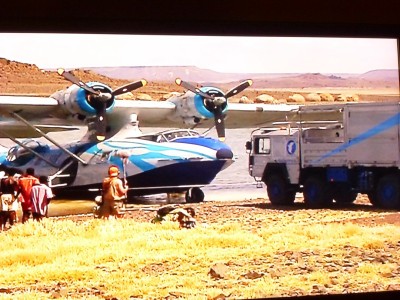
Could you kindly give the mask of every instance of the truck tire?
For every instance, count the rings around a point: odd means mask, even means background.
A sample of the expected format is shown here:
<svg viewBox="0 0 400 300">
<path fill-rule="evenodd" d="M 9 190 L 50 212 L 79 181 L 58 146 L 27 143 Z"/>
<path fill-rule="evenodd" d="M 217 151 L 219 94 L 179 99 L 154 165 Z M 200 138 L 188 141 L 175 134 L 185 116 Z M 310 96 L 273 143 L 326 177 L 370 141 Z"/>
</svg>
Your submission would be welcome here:
<svg viewBox="0 0 400 300">
<path fill-rule="evenodd" d="M 337 183 L 333 188 L 333 198 L 337 203 L 342 204 L 352 203 L 356 200 L 358 193 L 352 191 L 350 185 L 345 183 Z"/>
<path fill-rule="evenodd" d="M 333 200 L 331 188 L 327 182 L 323 180 L 321 176 L 310 176 L 305 180 L 304 185 L 303 191 L 304 197 L 304 201 L 306 205 L 312 208 L 320 208 L 327 207 L 331 205 Z"/>
<path fill-rule="evenodd" d="M 383 208 L 390 209 L 400 209 L 400 181 L 399 183 L 400 177 L 396 174 L 389 174 L 380 178 L 377 186 L 375 195 L 376 199 L 376 205 Z"/>
<path fill-rule="evenodd" d="M 367 195 L 370 202 L 373 206 L 379 206 L 378 203 L 375 191 L 370 191 L 372 192 L 368 192 Z"/>
<path fill-rule="evenodd" d="M 267 191 L 270 202 L 274 205 L 290 205 L 294 203 L 295 197 L 295 191 L 291 188 L 289 183 L 280 175 L 272 175 L 267 178 L 266 183 L 267 187 Z"/>
</svg>

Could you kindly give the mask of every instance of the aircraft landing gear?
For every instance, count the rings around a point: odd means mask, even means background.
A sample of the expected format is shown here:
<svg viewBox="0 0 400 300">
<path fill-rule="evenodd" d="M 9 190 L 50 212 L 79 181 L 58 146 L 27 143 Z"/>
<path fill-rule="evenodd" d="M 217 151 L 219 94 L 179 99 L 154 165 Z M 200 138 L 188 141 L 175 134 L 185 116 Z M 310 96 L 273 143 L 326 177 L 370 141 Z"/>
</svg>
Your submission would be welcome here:
<svg viewBox="0 0 400 300">
<path fill-rule="evenodd" d="M 196 203 L 203 202 L 204 200 L 204 193 L 201 189 L 197 187 L 192 187 L 194 188 L 191 188 L 186 192 L 185 197 L 186 203 Z"/>
</svg>

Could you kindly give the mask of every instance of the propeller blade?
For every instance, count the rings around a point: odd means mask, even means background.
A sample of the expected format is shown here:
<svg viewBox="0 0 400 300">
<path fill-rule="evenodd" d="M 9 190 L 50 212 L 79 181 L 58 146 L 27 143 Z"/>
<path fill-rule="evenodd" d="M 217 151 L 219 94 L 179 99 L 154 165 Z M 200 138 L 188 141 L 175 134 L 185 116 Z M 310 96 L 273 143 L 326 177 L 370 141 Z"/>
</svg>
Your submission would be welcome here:
<svg viewBox="0 0 400 300">
<path fill-rule="evenodd" d="M 215 108 L 214 115 L 215 124 L 218 138 L 220 141 L 224 141 L 225 139 L 225 135 L 224 116 L 222 110 L 220 106 L 216 106 Z"/>
<path fill-rule="evenodd" d="M 106 113 L 106 104 L 107 103 L 103 102 L 100 109 L 97 112 L 95 122 L 96 133 L 96 137 L 98 141 L 102 141 L 105 139 L 106 135 L 106 119 L 105 121 Z"/>
<path fill-rule="evenodd" d="M 253 81 L 251 80 L 247 80 L 241 83 L 237 86 L 228 91 L 225 95 L 226 98 L 229 98 L 241 92 L 248 87 L 252 85 Z"/>
<path fill-rule="evenodd" d="M 208 99 L 213 99 L 213 97 L 203 92 L 198 88 L 188 82 L 184 81 L 183 81 L 179 78 L 178 77 L 175 81 L 176 84 L 185 88 L 188 90 L 192 91 L 192 92 L 201 96 Z"/>
<path fill-rule="evenodd" d="M 60 67 L 57 71 L 59 75 L 63 76 L 66 79 L 72 83 L 75 84 L 84 89 L 90 93 L 98 95 L 100 94 L 100 92 L 95 90 L 87 85 L 72 74 L 73 73 L 68 72 L 61 68 Z"/>
<path fill-rule="evenodd" d="M 116 89 L 112 92 L 112 95 L 115 96 L 129 92 L 144 86 L 147 84 L 147 81 L 143 79 L 141 80 L 127 84 Z"/>
</svg>

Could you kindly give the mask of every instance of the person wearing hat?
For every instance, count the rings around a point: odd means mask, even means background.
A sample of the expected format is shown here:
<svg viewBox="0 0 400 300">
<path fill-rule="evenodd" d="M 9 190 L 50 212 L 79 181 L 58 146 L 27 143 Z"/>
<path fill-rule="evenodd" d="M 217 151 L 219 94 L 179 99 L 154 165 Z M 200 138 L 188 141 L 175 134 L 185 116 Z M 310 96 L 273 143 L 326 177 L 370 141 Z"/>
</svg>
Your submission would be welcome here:
<svg viewBox="0 0 400 300">
<path fill-rule="evenodd" d="M 109 218 L 109 216 L 117 216 L 118 214 L 117 205 L 116 201 L 124 199 L 128 190 L 128 186 L 126 184 L 124 185 L 122 181 L 118 176 L 120 173 L 118 167 L 114 165 L 109 167 L 108 174 L 109 176 L 104 179 L 102 184 L 103 196 L 103 202 L 101 206 L 101 210 L 100 213 L 103 218 Z"/>
</svg>

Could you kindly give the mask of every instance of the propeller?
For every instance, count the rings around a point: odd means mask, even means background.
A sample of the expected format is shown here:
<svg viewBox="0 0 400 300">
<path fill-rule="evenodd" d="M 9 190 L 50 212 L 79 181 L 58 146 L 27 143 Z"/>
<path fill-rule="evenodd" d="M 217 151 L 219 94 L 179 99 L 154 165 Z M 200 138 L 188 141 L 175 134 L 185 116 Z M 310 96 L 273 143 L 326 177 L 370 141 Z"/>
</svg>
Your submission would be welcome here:
<svg viewBox="0 0 400 300">
<path fill-rule="evenodd" d="M 57 71 L 58 74 L 62 76 L 69 81 L 74 84 L 84 89 L 90 93 L 99 95 L 101 91 L 97 91 L 87 85 L 72 74 L 73 73 L 68 72 L 61 68 L 60 67 Z"/>
<path fill-rule="evenodd" d="M 227 99 L 241 92 L 248 87 L 252 85 L 252 80 L 246 80 L 242 82 L 237 86 L 228 91 L 224 96 L 220 96 L 220 92 L 210 89 L 209 91 L 205 92 L 190 83 L 177 78 L 175 81 L 176 84 L 183 87 L 204 98 L 205 98 L 205 104 L 209 110 L 213 113 L 215 125 L 217 133 L 219 140 L 224 141 L 225 139 L 225 128 L 224 121 L 223 106 L 227 103 Z"/>
<path fill-rule="evenodd" d="M 144 86 L 147 84 L 147 81 L 143 79 L 135 82 L 129 83 L 123 86 L 119 87 L 110 93 L 111 92 L 102 92 L 91 87 L 86 84 L 80 80 L 71 73 L 61 68 L 57 70 L 58 74 L 64 77 L 64 78 L 88 92 L 88 101 L 96 110 L 95 124 L 96 132 L 96 137 L 98 141 L 104 140 L 106 135 L 106 129 L 107 125 L 105 121 L 106 115 L 107 105 L 107 101 L 111 100 L 114 97 L 134 90 Z"/>
<path fill-rule="evenodd" d="M 225 95 L 226 98 L 229 98 L 238 94 L 244 90 L 245 89 L 252 85 L 253 81 L 251 80 L 245 80 L 237 86 L 228 91 Z"/>
</svg>

